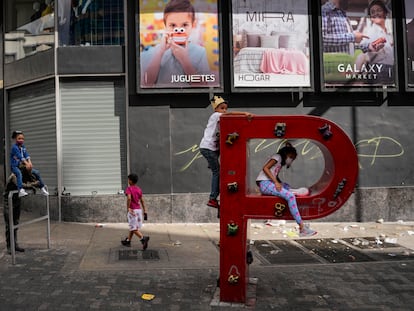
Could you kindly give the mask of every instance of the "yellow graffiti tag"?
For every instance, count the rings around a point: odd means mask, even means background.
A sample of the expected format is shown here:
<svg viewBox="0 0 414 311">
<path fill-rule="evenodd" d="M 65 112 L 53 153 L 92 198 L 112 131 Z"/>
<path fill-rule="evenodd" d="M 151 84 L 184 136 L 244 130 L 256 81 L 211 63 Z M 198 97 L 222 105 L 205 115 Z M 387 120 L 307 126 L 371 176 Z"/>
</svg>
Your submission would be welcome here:
<svg viewBox="0 0 414 311">
<path fill-rule="evenodd" d="M 404 149 L 401 143 L 394 139 L 390 137 L 384 137 L 380 136 L 378 137 L 374 137 L 370 139 L 366 139 L 358 141 L 355 146 L 357 147 L 358 151 L 358 156 L 362 158 L 372 158 L 370 163 L 372 167 L 378 158 L 394 158 L 402 156 L 404 153 Z M 395 146 L 395 150 L 391 153 L 380 153 L 380 147 L 386 145 L 386 144 Z M 362 149 L 368 149 L 368 151 L 363 152 Z"/>
<path fill-rule="evenodd" d="M 182 172 L 188 169 L 197 159 L 202 157 L 201 153 L 199 151 L 199 146 L 196 144 L 189 148 L 178 152 L 174 154 L 177 155 L 182 155 L 187 153 L 191 153 L 195 154 L 190 160 L 190 161 L 185 164 L 179 171 L 180 172 Z"/>
<path fill-rule="evenodd" d="M 382 136 L 374 137 L 373 138 L 360 140 L 355 145 L 358 151 L 358 158 L 371 158 L 370 165 L 373 166 L 378 158 L 394 158 L 402 156 L 404 153 L 404 149 L 401 143 L 394 138 Z M 304 157 L 305 156 L 312 160 L 322 157 L 322 153 L 318 146 L 310 140 L 305 139 L 303 140 L 299 140 L 294 143 L 294 147 L 297 149 L 299 154 Z M 286 141 L 286 139 L 271 140 L 263 139 L 259 141 L 254 149 L 254 153 L 259 153 L 264 151 L 269 148 L 275 148 L 276 152 L 283 146 Z M 195 144 L 186 149 L 175 153 L 176 156 L 185 155 L 190 153 L 193 157 L 178 171 L 182 172 L 188 169 L 197 159 L 202 158 L 198 145 Z M 384 146 L 390 147 L 394 145 L 393 152 L 384 153 Z M 360 166 L 362 168 L 361 163 Z"/>
<path fill-rule="evenodd" d="M 269 143 L 268 144 L 266 139 L 262 139 L 255 148 L 254 151 L 254 153 L 258 153 L 267 149 L 270 147 L 275 146 L 273 145 L 279 144 L 277 148 L 276 147 L 276 152 L 279 150 L 283 141 L 277 140 L 273 140 Z"/>
<path fill-rule="evenodd" d="M 300 140 L 293 144 L 293 145 L 298 151 L 299 149 L 299 154 L 303 156 L 309 156 L 310 159 L 315 159 L 321 157 L 322 154 L 319 148 L 315 147 L 317 146 L 313 144 L 311 140 Z M 283 146 L 287 140 L 286 139 L 278 140 L 272 140 L 269 144 L 267 139 L 262 139 L 254 149 L 254 153 L 258 153 L 263 151 L 275 145 L 277 145 L 276 149 L 275 147 L 275 152 L 278 152 Z M 310 155 L 311 152 L 315 152 L 314 155 Z"/>
</svg>

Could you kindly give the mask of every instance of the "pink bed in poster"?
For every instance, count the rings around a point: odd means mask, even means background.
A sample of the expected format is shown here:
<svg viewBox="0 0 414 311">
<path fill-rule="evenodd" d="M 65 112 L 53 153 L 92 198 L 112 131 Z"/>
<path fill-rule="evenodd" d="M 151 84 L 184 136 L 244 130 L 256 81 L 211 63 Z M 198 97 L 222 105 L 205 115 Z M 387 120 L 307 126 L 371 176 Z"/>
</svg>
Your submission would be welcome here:
<svg viewBox="0 0 414 311">
<path fill-rule="evenodd" d="M 246 47 L 241 49 L 234 59 L 234 69 L 235 73 L 263 73 L 286 74 L 305 75 L 309 73 L 309 63 L 305 54 L 301 51 L 294 49 L 288 49 L 280 48 L 282 49 L 255 47 Z"/>
</svg>

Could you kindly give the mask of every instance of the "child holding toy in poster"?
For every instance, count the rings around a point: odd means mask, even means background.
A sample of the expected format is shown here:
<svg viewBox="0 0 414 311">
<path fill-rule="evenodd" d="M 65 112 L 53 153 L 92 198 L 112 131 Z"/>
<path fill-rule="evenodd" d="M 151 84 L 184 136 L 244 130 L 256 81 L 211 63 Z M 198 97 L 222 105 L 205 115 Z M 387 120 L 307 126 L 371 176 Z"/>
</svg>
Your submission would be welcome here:
<svg viewBox="0 0 414 311">
<path fill-rule="evenodd" d="M 147 87 L 156 86 L 163 87 L 190 86 L 202 86 L 215 81 L 215 75 L 211 74 L 206 52 L 205 48 L 190 41 L 190 37 L 191 33 L 196 26 L 196 20 L 195 9 L 189 0 L 171 0 L 164 8 L 163 19 L 165 31 L 160 43 L 154 47 L 151 47 L 141 52 L 141 87 Z"/>
<path fill-rule="evenodd" d="M 392 31 L 392 27 L 387 27 L 386 20 L 389 11 L 383 0 L 374 0 L 369 3 L 368 9 L 371 25 L 366 33 L 367 37 L 360 42 L 364 44 L 368 45 L 368 51 L 359 55 L 356 61 L 356 65 L 358 69 L 364 71 L 364 68 L 370 68 L 375 71 L 375 78 L 372 82 L 379 84 L 394 83 L 395 79 L 394 74 L 394 40 Z"/>
</svg>

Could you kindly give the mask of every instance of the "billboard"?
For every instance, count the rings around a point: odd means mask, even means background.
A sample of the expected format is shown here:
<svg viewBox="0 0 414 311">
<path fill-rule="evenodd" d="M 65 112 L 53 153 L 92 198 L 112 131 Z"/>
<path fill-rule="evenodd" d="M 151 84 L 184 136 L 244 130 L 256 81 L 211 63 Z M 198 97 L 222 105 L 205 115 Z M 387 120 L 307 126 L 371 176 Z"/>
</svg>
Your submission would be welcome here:
<svg viewBox="0 0 414 311">
<path fill-rule="evenodd" d="M 395 88 L 397 84 L 395 43 L 394 26 L 391 1 L 375 0 L 371 1 L 363 0 L 328 0 L 321 3 L 321 25 L 322 63 L 323 70 L 322 84 L 325 88 L 334 87 L 360 87 L 369 90 L 373 88 Z"/>
<path fill-rule="evenodd" d="M 232 0 L 233 75 L 233 88 L 258 87 L 271 88 L 298 87 L 311 87 L 310 70 L 310 52 L 309 41 L 310 34 L 308 6 L 308 0 Z"/>
<path fill-rule="evenodd" d="M 218 21 L 218 7 L 217 0 L 161 0 L 139 0 L 139 53 L 138 69 L 139 77 L 138 88 L 145 89 L 155 89 L 166 88 L 171 89 L 220 87 L 220 45 Z"/>
<path fill-rule="evenodd" d="M 406 37 L 406 51 L 407 69 L 406 67 L 407 75 L 407 87 L 412 90 L 414 87 L 414 1 L 405 0 L 405 15 Z"/>
</svg>

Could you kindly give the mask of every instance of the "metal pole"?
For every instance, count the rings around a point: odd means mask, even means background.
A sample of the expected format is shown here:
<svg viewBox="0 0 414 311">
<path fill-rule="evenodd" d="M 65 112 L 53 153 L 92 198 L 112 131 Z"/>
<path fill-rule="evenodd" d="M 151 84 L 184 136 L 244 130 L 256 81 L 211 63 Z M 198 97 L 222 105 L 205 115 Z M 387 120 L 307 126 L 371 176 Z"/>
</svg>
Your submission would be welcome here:
<svg viewBox="0 0 414 311">
<path fill-rule="evenodd" d="M 48 195 L 46 198 L 47 208 L 47 246 L 49 250 L 50 248 L 50 221 L 49 206 L 50 206 L 49 204 L 50 200 Z"/>
<path fill-rule="evenodd" d="M 50 200 L 48 195 L 46 198 L 46 215 L 41 217 L 36 218 L 19 224 L 15 226 L 14 224 L 13 205 L 13 194 L 18 194 L 18 191 L 14 191 L 10 191 L 8 196 L 9 228 L 10 244 L 10 248 L 12 259 L 12 264 L 14 265 L 16 264 L 15 241 L 15 237 L 14 232 L 15 228 L 41 221 L 46 219 L 47 221 L 46 235 L 47 241 L 47 246 L 50 250 Z M 47 186 L 45 185 L 45 186 L 47 190 Z"/>
<path fill-rule="evenodd" d="M 10 191 L 8 197 L 9 195 L 8 202 L 9 224 L 9 232 L 10 244 L 10 248 L 12 259 L 12 264 L 14 265 L 16 264 L 15 245 L 14 227 L 13 210 L 13 195 L 14 193 L 18 193 L 18 191 Z"/>
</svg>

